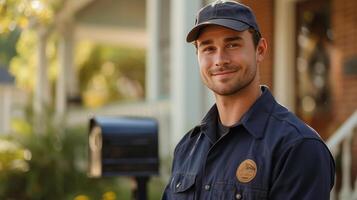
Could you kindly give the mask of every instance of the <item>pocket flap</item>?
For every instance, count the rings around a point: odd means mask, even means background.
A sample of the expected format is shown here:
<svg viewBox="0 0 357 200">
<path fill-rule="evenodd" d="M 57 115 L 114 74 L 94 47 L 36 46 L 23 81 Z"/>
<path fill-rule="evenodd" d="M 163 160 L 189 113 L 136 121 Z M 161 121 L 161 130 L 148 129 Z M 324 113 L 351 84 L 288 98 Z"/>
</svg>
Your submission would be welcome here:
<svg viewBox="0 0 357 200">
<path fill-rule="evenodd" d="M 172 187 L 174 192 L 177 193 L 184 192 L 190 189 L 195 183 L 196 175 L 188 174 L 176 174 L 173 178 L 171 183 L 171 187 Z"/>
</svg>

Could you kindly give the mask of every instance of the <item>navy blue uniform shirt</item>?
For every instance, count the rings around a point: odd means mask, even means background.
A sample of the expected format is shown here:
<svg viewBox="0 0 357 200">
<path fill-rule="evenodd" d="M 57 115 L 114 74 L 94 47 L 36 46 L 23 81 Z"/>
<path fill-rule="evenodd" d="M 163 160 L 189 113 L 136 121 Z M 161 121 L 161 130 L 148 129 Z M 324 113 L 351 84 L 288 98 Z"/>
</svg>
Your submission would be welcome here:
<svg viewBox="0 0 357 200">
<path fill-rule="evenodd" d="M 244 115 L 238 124 L 230 129 L 228 133 L 219 138 L 216 133 L 218 112 L 214 105 L 202 121 L 201 125 L 195 127 L 185 135 L 175 148 L 172 170 L 172 175 L 163 195 L 162 200 L 214 200 L 247 199 L 296 200 L 328 200 L 330 191 L 334 184 L 335 167 L 333 158 L 328 149 L 317 133 L 285 108 L 276 102 L 267 88 L 262 86 L 262 94 L 248 111 Z"/>
</svg>

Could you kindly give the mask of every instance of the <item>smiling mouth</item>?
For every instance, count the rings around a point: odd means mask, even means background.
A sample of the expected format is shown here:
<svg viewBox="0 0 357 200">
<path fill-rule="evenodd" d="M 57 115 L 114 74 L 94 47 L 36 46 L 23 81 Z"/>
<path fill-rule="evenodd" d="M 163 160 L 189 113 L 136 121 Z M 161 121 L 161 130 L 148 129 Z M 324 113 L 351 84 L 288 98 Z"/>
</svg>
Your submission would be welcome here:
<svg viewBox="0 0 357 200">
<path fill-rule="evenodd" d="M 227 74 L 235 73 L 237 71 L 218 71 L 220 72 L 213 73 L 212 76 L 226 75 Z"/>
</svg>

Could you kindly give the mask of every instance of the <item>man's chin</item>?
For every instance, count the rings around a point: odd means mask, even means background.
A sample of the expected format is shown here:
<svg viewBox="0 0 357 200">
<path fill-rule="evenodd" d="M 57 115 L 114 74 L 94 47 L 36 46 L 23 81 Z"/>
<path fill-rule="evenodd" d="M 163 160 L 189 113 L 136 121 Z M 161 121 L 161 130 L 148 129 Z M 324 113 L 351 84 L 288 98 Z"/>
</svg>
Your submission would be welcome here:
<svg viewBox="0 0 357 200">
<path fill-rule="evenodd" d="M 238 93 L 248 86 L 251 83 L 249 82 L 245 84 L 242 84 L 244 85 L 239 84 L 232 86 L 228 87 L 227 84 L 225 87 L 221 87 L 209 88 L 216 94 L 222 96 L 230 96 L 234 95 Z"/>
<path fill-rule="evenodd" d="M 235 89 L 230 88 L 228 89 L 216 89 L 212 91 L 218 95 L 223 96 L 231 96 L 235 94 L 240 90 L 238 88 L 238 90 L 234 88 Z"/>
</svg>

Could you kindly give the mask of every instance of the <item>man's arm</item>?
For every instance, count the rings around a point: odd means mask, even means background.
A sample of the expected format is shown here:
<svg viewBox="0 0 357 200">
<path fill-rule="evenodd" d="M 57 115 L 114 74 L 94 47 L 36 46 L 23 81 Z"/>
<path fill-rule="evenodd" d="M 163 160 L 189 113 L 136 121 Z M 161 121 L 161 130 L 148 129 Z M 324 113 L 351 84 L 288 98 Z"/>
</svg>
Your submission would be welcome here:
<svg viewBox="0 0 357 200">
<path fill-rule="evenodd" d="M 324 143 L 316 139 L 306 139 L 306 138 L 291 145 L 277 158 L 273 173 L 273 178 L 270 192 L 269 193 L 269 199 L 280 200 L 286 199 L 293 200 L 329 200 L 330 191 L 334 184 L 335 168 L 334 161 L 329 151 Z"/>
</svg>

